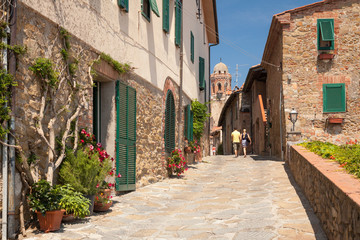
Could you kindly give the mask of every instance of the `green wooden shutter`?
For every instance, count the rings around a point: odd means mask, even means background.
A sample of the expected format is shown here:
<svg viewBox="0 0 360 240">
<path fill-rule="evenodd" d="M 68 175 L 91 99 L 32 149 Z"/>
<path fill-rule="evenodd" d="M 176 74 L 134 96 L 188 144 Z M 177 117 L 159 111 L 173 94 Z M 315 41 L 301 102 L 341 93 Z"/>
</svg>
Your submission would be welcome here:
<svg viewBox="0 0 360 240">
<path fill-rule="evenodd" d="M 101 127 L 100 129 L 101 124 L 100 111 L 101 101 L 100 82 L 95 82 L 95 86 L 93 88 L 93 133 L 95 136 L 95 140 L 98 142 L 100 142 L 100 133 Z"/>
<path fill-rule="evenodd" d="M 165 148 L 166 152 L 170 153 L 171 151 L 175 149 L 175 107 L 174 98 L 172 93 L 171 90 L 168 90 L 166 99 L 165 120 L 165 137 L 164 135 L 165 141 Z"/>
<path fill-rule="evenodd" d="M 129 5 L 128 0 L 118 0 L 118 4 L 120 7 L 125 9 L 126 11 L 127 13 L 129 9 Z"/>
<path fill-rule="evenodd" d="M 194 63 L 194 36 L 191 30 L 191 40 L 190 38 L 191 44 L 191 62 Z"/>
<path fill-rule="evenodd" d="M 163 0 L 163 29 L 165 32 L 169 32 L 169 0 Z"/>
<path fill-rule="evenodd" d="M 189 142 L 193 140 L 192 133 L 193 130 L 192 117 L 191 105 L 190 104 L 185 107 L 185 118 L 184 131 L 184 135 L 188 140 Z"/>
<path fill-rule="evenodd" d="M 185 108 L 184 115 L 184 136 L 188 139 L 189 139 L 188 136 L 188 126 L 189 124 L 188 117 L 190 114 L 189 110 L 189 106 L 188 104 Z"/>
<path fill-rule="evenodd" d="M 136 90 L 118 81 L 116 83 L 116 115 L 117 119 L 116 142 L 116 174 L 121 174 L 122 178 L 116 178 L 116 191 L 128 191 L 135 190 L 136 186 L 136 94 Z"/>
<path fill-rule="evenodd" d="M 178 46 L 180 46 L 181 42 L 181 32 L 182 10 L 182 4 L 180 0 L 176 0 L 175 3 L 175 44 Z"/>
<path fill-rule="evenodd" d="M 335 38 L 334 29 L 334 19 L 318 19 L 317 22 L 317 30 L 318 46 L 318 50 L 333 50 L 334 48 L 334 42 Z M 324 43 L 325 42 L 329 45 L 324 45 Z"/>
<path fill-rule="evenodd" d="M 201 57 L 199 57 L 199 86 L 200 90 L 203 90 L 205 87 L 205 60 Z"/>
<path fill-rule="evenodd" d="M 339 84 L 323 84 L 323 111 L 326 112 L 346 112 L 346 91 L 344 82 Z"/>
<path fill-rule="evenodd" d="M 150 6 L 153 12 L 159 17 L 160 17 L 159 11 L 157 5 L 156 0 L 150 0 Z"/>
</svg>

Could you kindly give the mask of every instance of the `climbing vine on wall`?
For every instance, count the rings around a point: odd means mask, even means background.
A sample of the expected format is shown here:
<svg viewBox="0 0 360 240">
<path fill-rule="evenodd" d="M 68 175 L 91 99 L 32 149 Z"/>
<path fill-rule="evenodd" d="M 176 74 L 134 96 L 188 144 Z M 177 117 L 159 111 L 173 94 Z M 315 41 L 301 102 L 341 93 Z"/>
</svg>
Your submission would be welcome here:
<svg viewBox="0 0 360 240">
<path fill-rule="evenodd" d="M 192 100 L 191 107 L 191 109 L 193 113 L 193 133 L 196 139 L 200 140 L 201 136 L 203 135 L 205 123 L 208 117 L 210 117 L 210 115 L 208 112 L 207 103 L 202 104 L 196 99 L 194 100 Z"/>
</svg>

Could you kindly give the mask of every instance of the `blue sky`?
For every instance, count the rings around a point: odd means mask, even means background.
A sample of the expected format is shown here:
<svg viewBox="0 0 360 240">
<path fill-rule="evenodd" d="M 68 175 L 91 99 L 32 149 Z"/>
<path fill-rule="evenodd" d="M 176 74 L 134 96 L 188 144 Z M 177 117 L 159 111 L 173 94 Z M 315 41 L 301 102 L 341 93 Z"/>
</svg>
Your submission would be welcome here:
<svg viewBox="0 0 360 240">
<path fill-rule="evenodd" d="M 260 63 L 268 34 L 273 15 L 284 11 L 305 5 L 320 1 L 321 0 L 253 0 L 249 1 L 241 0 L 217 0 L 218 28 L 219 26 L 220 44 L 211 48 L 211 74 L 214 67 L 221 59 L 228 67 L 233 79 L 232 88 L 234 88 L 236 79 L 235 75 L 236 71 L 236 64 L 239 64 L 239 77 L 238 86 L 241 86 L 245 80 L 250 67 Z M 247 52 L 245 55 L 243 51 Z"/>
</svg>

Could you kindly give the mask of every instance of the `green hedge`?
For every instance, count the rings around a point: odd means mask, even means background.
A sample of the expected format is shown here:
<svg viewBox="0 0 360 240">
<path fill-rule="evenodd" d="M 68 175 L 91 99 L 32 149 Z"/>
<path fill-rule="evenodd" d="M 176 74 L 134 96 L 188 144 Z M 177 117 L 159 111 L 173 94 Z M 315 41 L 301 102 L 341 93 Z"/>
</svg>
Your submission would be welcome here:
<svg viewBox="0 0 360 240">
<path fill-rule="evenodd" d="M 326 159 L 330 159 L 336 161 L 349 173 L 354 175 L 358 178 L 360 178 L 360 144 L 357 143 L 357 141 L 353 142 L 353 141 L 348 142 L 344 145 L 339 146 L 326 142 L 315 141 L 311 142 L 307 142 L 299 144 L 314 153 Z"/>
</svg>

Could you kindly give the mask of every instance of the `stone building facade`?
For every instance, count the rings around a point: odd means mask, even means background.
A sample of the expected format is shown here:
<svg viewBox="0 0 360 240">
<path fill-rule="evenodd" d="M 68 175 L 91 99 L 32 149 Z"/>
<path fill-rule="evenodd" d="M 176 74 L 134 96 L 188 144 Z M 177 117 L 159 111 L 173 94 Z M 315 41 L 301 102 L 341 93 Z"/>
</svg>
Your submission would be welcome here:
<svg viewBox="0 0 360 240">
<path fill-rule="evenodd" d="M 250 92 L 244 92 L 243 88 L 237 90 L 232 93 L 226 102 L 224 106 L 220 115 L 219 122 L 219 126 L 222 126 L 222 138 L 223 150 L 225 155 L 233 154 L 234 153 L 232 145 L 231 134 L 236 127 L 239 131 L 242 129 L 247 129 L 249 134 L 252 136 L 251 129 L 251 114 L 250 110 L 251 102 L 251 96 L 252 96 Z M 253 147 L 249 146 L 247 151 L 252 152 L 252 148 Z"/>
<path fill-rule="evenodd" d="M 273 144 L 272 149 L 273 155 L 283 158 L 286 151 L 286 146 L 289 141 L 310 140 L 318 140 L 327 141 L 337 144 L 344 144 L 348 141 L 360 138 L 359 120 L 360 116 L 360 95 L 359 88 L 360 78 L 359 67 L 360 46 L 359 37 L 360 30 L 359 19 L 360 2 L 356 0 L 325 0 L 320 2 L 283 12 L 274 16 L 272 22 L 266 46 L 264 52 L 262 65 L 267 71 L 266 90 L 267 100 L 272 126 L 270 130 L 270 140 Z M 292 124 L 288 119 L 289 113 L 294 108 L 298 113 L 298 119 L 295 125 L 295 130 L 292 130 Z"/>
<path fill-rule="evenodd" d="M 116 87 L 119 82 L 136 91 L 136 138 L 135 183 L 137 187 L 160 181 L 167 176 L 165 165 L 166 157 L 169 153 L 165 148 L 166 108 L 167 92 L 171 92 L 175 102 L 174 137 L 173 147 L 184 148 L 184 109 L 194 98 L 204 103 L 210 99 L 209 68 L 209 44 L 217 44 L 219 40 L 217 34 L 216 0 L 190 2 L 172 1 L 167 6 L 158 0 L 158 10 L 151 9 L 149 17 L 143 16 L 141 2 L 129 1 L 128 9 L 118 5 L 118 1 L 93 1 L 83 0 L 75 2 L 66 0 L 52 1 L 21 0 L 17 2 L 16 35 L 15 43 L 27 47 L 27 52 L 19 57 L 15 77 L 18 85 L 15 89 L 14 101 L 15 133 L 26 159 L 33 155 L 37 157 L 31 166 L 34 181 L 45 177 L 46 162 L 49 151 L 35 130 L 40 111 L 42 88 L 36 77 L 29 69 L 39 57 L 50 59 L 60 73 L 65 70 L 61 52 L 64 44 L 61 33 L 62 28 L 67 31 L 71 48 L 69 54 L 78 61 L 74 78 L 86 93 L 87 102 L 79 117 L 79 129 L 84 128 L 94 133 L 110 155 L 115 157 L 117 152 L 116 135 L 118 129 Z M 129 63 L 132 69 L 129 73 L 119 74 L 112 65 L 99 57 L 103 53 L 108 54 L 111 58 L 121 63 Z M 63 111 L 55 128 L 55 136 L 61 136 L 67 118 L 76 108 L 76 103 L 71 102 L 67 110 Z M 65 82 L 59 90 L 58 107 L 66 103 L 71 97 L 67 96 L 70 87 Z M 16 179 L 16 210 L 15 215 L 18 220 L 22 180 L 17 172 Z M 204 155 L 209 155 L 209 131 L 205 131 L 203 139 Z M 169 11 L 168 29 L 163 26 L 163 15 L 164 11 Z M 183 17 L 176 16 L 175 7 L 182 9 Z M 177 42 L 179 32 L 183 34 L 183 44 Z M 49 116 L 44 115 L 44 128 L 49 122 Z M 210 29 L 203 34 L 204 24 Z M 197 19 L 196 12 L 199 8 L 201 12 Z M 183 19 L 181 24 L 175 24 L 179 19 Z M 90 84 L 92 80 L 96 83 L 96 87 Z"/>
</svg>

